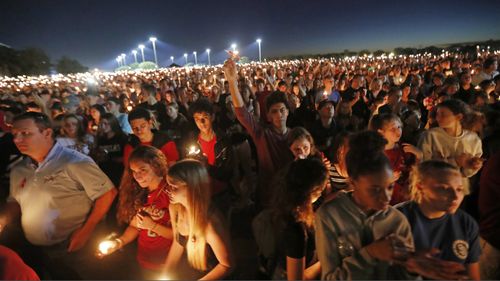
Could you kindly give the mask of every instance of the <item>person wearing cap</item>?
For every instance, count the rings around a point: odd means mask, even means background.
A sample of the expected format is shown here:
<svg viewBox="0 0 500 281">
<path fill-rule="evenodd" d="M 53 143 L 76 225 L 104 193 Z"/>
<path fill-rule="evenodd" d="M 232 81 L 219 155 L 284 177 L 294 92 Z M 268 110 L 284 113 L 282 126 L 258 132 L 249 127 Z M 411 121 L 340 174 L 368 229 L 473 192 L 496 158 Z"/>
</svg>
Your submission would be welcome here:
<svg viewBox="0 0 500 281">
<path fill-rule="evenodd" d="M 311 126 L 310 131 L 315 141 L 317 146 L 320 151 L 325 152 L 331 144 L 333 139 L 336 135 L 337 129 L 336 123 L 334 119 L 335 107 L 335 102 L 331 100 L 327 99 L 319 102 L 317 112 L 318 110 L 318 118 Z"/>
<path fill-rule="evenodd" d="M 64 108 L 64 112 L 67 113 L 77 113 L 77 111 L 80 105 L 81 100 L 80 99 L 77 95 L 73 94 L 71 94 L 62 99 L 62 107 Z"/>
</svg>

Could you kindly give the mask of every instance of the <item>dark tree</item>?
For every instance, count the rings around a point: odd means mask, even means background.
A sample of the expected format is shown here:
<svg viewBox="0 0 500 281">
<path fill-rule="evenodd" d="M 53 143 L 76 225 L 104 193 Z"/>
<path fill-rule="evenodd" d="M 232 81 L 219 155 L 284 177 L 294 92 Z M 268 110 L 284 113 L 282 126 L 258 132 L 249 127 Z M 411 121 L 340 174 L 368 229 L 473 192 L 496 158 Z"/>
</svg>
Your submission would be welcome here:
<svg viewBox="0 0 500 281">
<path fill-rule="evenodd" d="M 20 67 L 23 74 L 32 75 L 38 75 L 49 74 L 51 65 L 49 56 L 42 50 L 38 48 L 30 48 L 22 50 L 18 53 Z"/>
<path fill-rule="evenodd" d="M 57 63 L 56 68 L 57 72 L 63 74 L 75 73 L 84 72 L 88 71 L 88 67 L 86 67 L 80 64 L 77 60 L 71 59 L 65 56 L 63 56 Z"/>
<path fill-rule="evenodd" d="M 371 53 L 369 50 L 365 49 L 363 50 L 362 50 L 358 52 L 358 56 L 364 56 L 365 54 L 368 55 Z"/>
<path fill-rule="evenodd" d="M 37 75 L 48 74 L 51 66 L 50 59 L 46 53 L 42 50 L 37 48 L 30 48 L 19 51 L 5 46 L 0 46 L 0 75 L 14 76 L 21 75 Z"/>
</svg>

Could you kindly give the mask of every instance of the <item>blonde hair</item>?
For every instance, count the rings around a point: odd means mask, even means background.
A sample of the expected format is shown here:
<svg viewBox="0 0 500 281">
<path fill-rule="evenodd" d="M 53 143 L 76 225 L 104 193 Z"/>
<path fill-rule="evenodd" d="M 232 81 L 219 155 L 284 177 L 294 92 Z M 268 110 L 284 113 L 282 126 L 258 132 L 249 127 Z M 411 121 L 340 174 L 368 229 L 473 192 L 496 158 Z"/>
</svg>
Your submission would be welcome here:
<svg viewBox="0 0 500 281">
<path fill-rule="evenodd" d="M 448 172 L 455 172 L 461 174 L 458 168 L 451 164 L 443 161 L 433 160 L 422 162 L 422 163 L 413 167 L 411 174 L 410 193 L 411 199 L 417 203 L 421 203 L 422 199 L 421 191 L 417 187 L 417 185 L 422 183 L 425 179 L 432 178 L 438 178 L 442 177 L 443 173 Z"/>
<path fill-rule="evenodd" d="M 188 221 L 189 227 L 189 233 L 186 245 L 188 261 L 193 268 L 204 272 L 207 268 L 206 234 L 205 232 L 208 224 L 210 197 L 210 184 L 207 170 L 203 164 L 197 160 L 187 159 L 178 162 L 171 167 L 168 172 L 168 176 L 176 180 L 186 184 L 187 192 L 187 206 L 185 207 L 179 204 L 174 204 L 171 208 L 171 216 L 175 229 L 177 229 L 177 223 L 180 216 L 186 217 L 189 213 Z M 186 207 L 192 211 L 188 213 Z"/>
</svg>

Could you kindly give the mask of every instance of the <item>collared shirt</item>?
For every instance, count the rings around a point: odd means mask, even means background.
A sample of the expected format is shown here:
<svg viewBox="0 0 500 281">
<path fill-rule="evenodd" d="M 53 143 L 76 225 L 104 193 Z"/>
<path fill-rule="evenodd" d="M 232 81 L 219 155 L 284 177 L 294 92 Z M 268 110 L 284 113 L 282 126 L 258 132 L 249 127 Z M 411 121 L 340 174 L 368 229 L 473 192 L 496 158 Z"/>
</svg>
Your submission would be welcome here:
<svg viewBox="0 0 500 281">
<path fill-rule="evenodd" d="M 26 237 L 33 245 L 52 245 L 66 240 L 72 232 L 83 225 L 93 205 L 93 201 L 113 188 L 113 184 L 106 175 L 102 172 L 91 158 L 78 152 L 64 147 L 56 142 L 44 160 L 36 165 L 32 158 L 26 157 L 11 170 L 10 193 L 8 200 L 19 203 L 21 210 L 21 222 Z"/>
</svg>

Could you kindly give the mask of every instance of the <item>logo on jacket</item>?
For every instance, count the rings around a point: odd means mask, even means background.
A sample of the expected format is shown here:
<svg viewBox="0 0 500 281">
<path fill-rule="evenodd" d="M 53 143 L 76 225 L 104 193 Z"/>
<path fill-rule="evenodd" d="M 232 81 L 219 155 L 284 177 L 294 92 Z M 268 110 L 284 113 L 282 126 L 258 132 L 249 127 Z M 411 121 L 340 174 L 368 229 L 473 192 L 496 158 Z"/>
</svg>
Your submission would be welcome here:
<svg viewBox="0 0 500 281">
<path fill-rule="evenodd" d="M 455 240 L 452 245 L 453 251 L 456 257 L 457 257 L 460 259 L 464 260 L 467 258 L 468 254 L 468 250 L 469 246 L 467 242 L 463 240 Z"/>
</svg>

